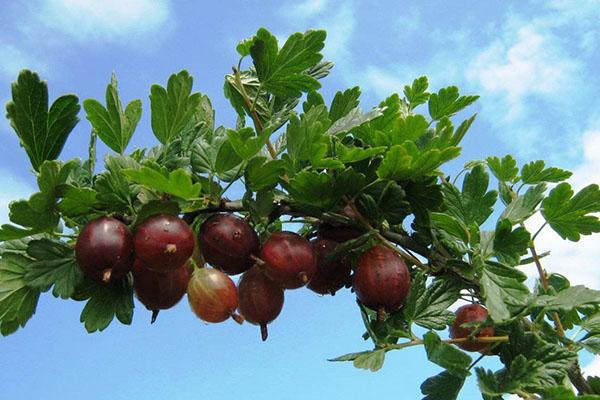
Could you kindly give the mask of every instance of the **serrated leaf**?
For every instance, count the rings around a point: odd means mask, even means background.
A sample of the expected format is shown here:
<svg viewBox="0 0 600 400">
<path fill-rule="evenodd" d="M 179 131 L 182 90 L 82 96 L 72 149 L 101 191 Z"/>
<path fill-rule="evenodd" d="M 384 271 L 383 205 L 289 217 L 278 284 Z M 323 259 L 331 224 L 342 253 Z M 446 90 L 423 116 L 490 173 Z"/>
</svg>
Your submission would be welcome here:
<svg viewBox="0 0 600 400">
<path fill-rule="evenodd" d="M 353 364 L 356 368 L 370 370 L 371 372 L 375 372 L 381 369 L 384 363 L 385 359 L 385 350 L 381 349 L 376 350 L 360 354 L 353 360 Z"/>
<path fill-rule="evenodd" d="M 319 139 L 330 125 L 327 109 L 323 104 L 312 108 L 306 114 L 302 114 L 299 119 L 296 115 L 292 115 L 285 134 L 288 154 L 291 160 L 309 160 L 312 156 L 313 144 L 319 141 Z"/>
<path fill-rule="evenodd" d="M 40 80 L 37 74 L 28 70 L 22 70 L 19 75 L 16 82 L 12 83 L 12 100 L 6 105 L 7 117 L 20 140 L 29 157 L 33 167 L 37 172 L 44 161 L 57 159 L 65 143 L 68 136 L 80 119 L 76 116 L 81 108 L 75 95 L 65 95 L 56 99 L 48 110 L 48 90 L 46 82 Z"/>
<path fill-rule="evenodd" d="M 329 114 L 329 119 L 334 122 L 347 115 L 351 111 L 357 108 L 359 104 L 359 99 L 361 92 L 360 88 L 358 86 L 348 89 L 343 92 L 339 90 L 335 95 L 330 107 Z"/>
<path fill-rule="evenodd" d="M 499 219 L 506 219 L 515 225 L 523 222 L 535 213 L 537 207 L 544 198 L 544 194 L 546 190 L 546 185 L 542 183 L 535 186 L 530 187 L 525 194 L 518 197 L 510 202 L 501 215 Z"/>
<path fill-rule="evenodd" d="M 190 122 L 191 119 L 201 103 L 202 97 L 200 93 L 192 93 L 193 79 L 187 71 L 183 70 L 177 74 L 172 74 L 169 79 L 166 89 L 159 85 L 152 85 L 150 98 L 152 115 L 151 122 L 153 133 L 162 144 L 166 144 L 179 135 Z"/>
<path fill-rule="evenodd" d="M 378 147 L 370 147 L 366 148 L 353 146 L 351 147 L 346 146 L 341 143 L 337 143 L 335 147 L 337 154 L 338 159 L 345 164 L 352 163 L 368 159 L 381 154 L 386 151 L 386 147 L 382 146 Z"/>
<path fill-rule="evenodd" d="M 600 395 L 592 395 L 586 394 L 578 396 L 573 392 L 573 390 L 564 386 L 556 386 L 545 389 L 541 400 L 600 400 Z"/>
<path fill-rule="evenodd" d="M 530 332 L 525 332 L 521 326 L 515 324 L 512 328 L 509 337 L 509 341 L 501 344 L 498 347 L 503 364 L 510 367 L 517 358 L 524 357 L 527 361 L 527 369 L 535 370 L 535 374 L 529 376 L 524 389 L 529 392 L 533 391 L 538 392 L 550 387 L 557 385 L 562 385 L 568 369 L 577 358 L 577 356 L 575 352 L 558 344 L 547 342 L 538 335 Z"/>
<path fill-rule="evenodd" d="M 542 214 L 551 227 L 564 239 L 575 241 L 579 241 L 581 235 L 589 235 L 596 232 L 600 232 L 600 221 L 597 216 L 589 214 L 600 212 L 600 190 L 598 184 L 592 184 L 585 187 L 576 194 L 568 183 L 563 182 L 556 186 L 542 203 Z"/>
<path fill-rule="evenodd" d="M 23 327 L 33 315 L 35 313 L 40 292 L 37 289 L 29 287 L 25 279 L 25 273 L 32 259 L 16 254 L 3 254 L 0 260 L 0 334 L 6 336 L 16 331 L 19 327 Z"/>
<path fill-rule="evenodd" d="M 467 226 L 473 223 L 480 225 L 484 223 L 489 217 L 493 211 L 493 207 L 497 199 L 497 191 L 487 191 L 489 184 L 489 176 L 482 165 L 478 165 L 465 175 L 461 192 L 453 185 L 446 183 L 442 186 L 447 209 L 447 213 L 462 221 Z"/>
<path fill-rule="evenodd" d="M 128 208 L 134 202 L 139 190 L 129 183 L 123 172 L 124 169 L 138 168 L 139 164 L 131 157 L 115 156 L 110 155 L 105 158 L 105 166 L 106 170 L 97 175 L 94 188 L 97 193 L 97 199 L 100 206 L 105 209 L 117 211 L 122 211 Z"/>
<path fill-rule="evenodd" d="M 74 295 L 75 289 L 83 280 L 83 275 L 75 260 L 74 252 L 73 248 L 65 243 L 46 239 L 30 241 L 26 252 L 34 261 L 29 264 L 25 273 L 25 279 L 28 286 L 44 292 L 53 287 L 52 294 L 63 299 L 67 299 Z"/>
<path fill-rule="evenodd" d="M 93 189 L 84 187 L 77 187 L 70 185 L 68 185 L 62 199 L 57 206 L 58 210 L 64 215 L 70 217 L 74 217 L 89 214 L 96 203 L 97 192 Z"/>
<path fill-rule="evenodd" d="M 521 180 L 527 184 L 536 184 L 544 182 L 560 182 L 569 178 L 572 174 L 572 172 L 558 168 L 550 167 L 545 169 L 545 163 L 542 159 L 537 161 L 533 161 L 526 164 L 522 167 L 521 174 Z"/>
<path fill-rule="evenodd" d="M 513 182 L 516 178 L 519 170 L 516 164 L 516 160 L 510 155 L 506 155 L 501 159 L 498 157 L 488 157 L 486 160 L 489 167 L 491 171 L 498 180 L 504 182 Z"/>
<path fill-rule="evenodd" d="M 441 373 L 425 380 L 420 387 L 421 393 L 426 396 L 421 400 L 456 400 L 465 382 L 465 378 L 456 376 L 445 371 Z"/>
<path fill-rule="evenodd" d="M 397 119 L 395 128 L 390 138 L 393 145 L 404 143 L 406 141 L 416 141 L 426 133 L 430 123 L 421 115 L 417 114 L 415 115 L 408 115 L 405 117 Z"/>
<path fill-rule="evenodd" d="M 525 228 L 519 227 L 513 230 L 513 225 L 509 220 L 505 219 L 499 220 L 494 234 L 493 249 L 494 254 L 500 261 L 513 266 L 519 264 L 521 256 L 527 253 L 531 236 Z"/>
<path fill-rule="evenodd" d="M 438 93 L 432 93 L 429 97 L 428 103 L 430 116 L 431 116 L 433 120 L 439 120 L 444 117 L 449 117 L 465 108 L 477 100 L 480 96 L 460 96 L 459 93 L 458 87 L 455 86 L 451 86 L 446 88 L 440 89 Z"/>
<path fill-rule="evenodd" d="M 427 276 L 422 273 L 417 273 L 414 277 L 412 281 L 409 294 L 406 305 L 403 310 L 403 316 L 409 324 L 414 323 L 424 328 L 440 330 L 445 329 L 447 325 L 451 324 L 454 319 L 454 314 L 447 309 L 460 298 L 460 287 L 456 281 L 451 280 L 437 279 L 428 287 L 426 287 Z"/>
<path fill-rule="evenodd" d="M 201 183 L 193 183 L 191 175 L 182 168 L 169 172 L 163 170 L 159 171 L 149 167 L 144 166 L 139 169 L 127 169 L 123 170 L 123 174 L 136 183 L 161 192 L 170 194 L 185 200 L 190 200 L 196 198 L 200 195 L 201 187 Z"/>
<path fill-rule="evenodd" d="M 446 369 L 448 373 L 458 377 L 463 378 L 470 375 L 468 368 L 472 361 L 471 357 L 456 347 L 452 345 L 442 342 L 438 335 L 434 331 L 430 331 L 423 336 L 423 343 L 427 354 L 427 358 L 432 362 Z"/>
<path fill-rule="evenodd" d="M 569 311 L 581 306 L 598 304 L 600 301 L 600 291 L 587 288 L 581 285 L 577 285 L 559 291 L 555 296 L 545 295 L 538 296 L 535 302 L 536 306 L 544 307 L 548 310 L 565 311 Z"/>
<path fill-rule="evenodd" d="M 255 156 L 265 145 L 269 139 L 270 135 L 268 131 L 264 131 L 258 136 L 254 134 L 254 130 L 251 128 L 243 128 L 239 130 L 228 129 L 227 134 L 232 148 L 242 160 L 248 160 Z"/>
<path fill-rule="evenodd" d="M 135 219 L 131 225 L 131 228 L 134 228 L 142 222 L 154 215 L 163 214 L 167 214 L 171 215 L 178 216 L 181 210 L 177 202 L 173 201 L 156 200 L 152 200 L 142 206 L 138 211 Z"/>
<path fill-rule="evenodd" d="M 460 153 L 459 147 L 448 147 L 443 150 L 433 149 L 425 151 L 421 151 L 413 142 L 407 141 L 400 145 L 394 145 L 387 151 L 382 162 L 377 171 L 377 175 L 382 179 L 402 180 L 413 179 L 421 176 L 433 174 L 437 168 L 447 161 L 457 157 Z"/>
<path fill-rule="evenodd" d="M 77 289 L 73 297 L 76 301 L 88 300 L 81 313 L 80 320 L 89 334 L 98 331 L 102 331 L 107 328 L 115 317 L 123 324 L 130 325 L 132 321 L 134 308 L 133 295 L 133 280 L 129 274 L 126 277 L 116 282 L 109 284 L 105 284 L 94 281 L 90 279 L 85 279 L 83 283 Z"/>
<path fill-rule="evenodd" d="M 259 79 L 265 88 L 277 96 L 288 97 L 298 97 L 301 93 L 320 88 L 320 84 L 315 78 L 303 72 L 319 64 L 323 56 L 318 52 L 323 48 L 326 35 L 325 31 L 319 30 L 310 30 L 304 33 L 296 33 L 290 36 L 280 50 L 276 37 L 262 27 L 256 34 L 249 50 Z"/>
<path fill-rule="evenodd" d="M 383 111 L 379 108 L 376 107 L 366 113 L 358 108 L 354 108 L 345 115 L 335 121 L 324 134 L 328 135 L 338 135 L 347 132 L 381 116 Z"/>
<path fill-rule="evenodd" d="M 253 191 L 257 192 L 261 190 L 274 187 L 278 183 L 279 179 L 285 172 L 285 161 L 280 159 L 267 161 L 267 157 L 254 157 L 248 164 L 245 170 L 245 181 L 248 188 Z"/>
<path fill-rule="evenodd" d="M 423 76 L 414 80 L 411 86 L 406 85 L 404 88 L 404 94 L 407 100 L 410 104 L 413 109 L 417 106 L 426 102 L 429 98 L 430 94 L 426 91 L 429 85 L 427 76 Z"/>
<path fill-rule="evenodd" d="M 507 321 L 513 316 L 514 310 L 520 311 L 527 305 L 530 297 L 530 291 L 523 282 L 528 278 L 525 274 L 515 268 L 504 265 L 504 264 L 488 261 L 483 264 L 480 280 L 482 294 L 489 312 L 490 316 L 494 322 L 499 323 Z"/>
<path fill-rule="evenodd" d="M 433 227 L 448 234 L 464 243 L 464 244 L 468 244 L 470 240 L 470 235 L 469 231 L 467 227 L 464 223 L 448 214 L 443 213 L 432 212 L 430 215 L 430 219 Z"/>
<path fill-rule="evenodd" d="M 83 103 L 87 118 L 102 141 L 109 147 L 116 152 L 122 154 L 125 150 L 132 136 L 141 117 L 142 111 L 142 105 L 141 100 L 134 100 L 127 105 L 124 112 L 119 96 L 116 77 L 113 73 L 111 81 L 107 86 L 106 91 L 106 107 L 94 99 L 87 99 Z"/>
<path fill-rule="evenodd" d="M 330 209 L 339 199 L 342 194 L 332 191 L 333 183 L 332 177 L 326 173 L 321 173 L 304 171 L 297 174 L 285 185 L 294 200 L 305 204 L 324 209 Z"/>
</svg>

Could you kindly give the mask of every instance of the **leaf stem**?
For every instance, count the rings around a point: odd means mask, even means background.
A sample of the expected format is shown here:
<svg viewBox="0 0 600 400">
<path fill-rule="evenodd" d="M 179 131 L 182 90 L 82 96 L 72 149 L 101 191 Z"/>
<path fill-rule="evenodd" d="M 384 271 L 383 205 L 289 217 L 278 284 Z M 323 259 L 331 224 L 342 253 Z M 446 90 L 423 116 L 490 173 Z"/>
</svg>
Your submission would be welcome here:
<svg viewBox="0 0 600 400">
<path fill-rule="evenodd" d="M 240 69 L 234 67 L 233 70 L 236 84 L 238 85 L 241 94 L 245 104 L 249 111 L 251 117 L 254 123 L 257 133 L 261 134 L 264 128 L 264 126 L 253 105 L 241 81 L 240 73 Z M 269 152 L 272 158 L 275 159 L 277 158 L 277 153 L 269 138 L 266 143 Z"/>
<path fill-rule="evenodd" d="M 449 344 L 457 344 L 467 342 L 488 343 L 492 343 L 509 342 L 509 336 L 489 336 L 487 337 L 459 338 L 442 340 L 442 342 Z M 382 347 L 386 352 L 390 350 L 396 350 L 414 346 L 421 345 L 424 343 L 422 339 L 415 339 L 408 342 L 403 343 L 399 344 L 388 344 Z"/>
</svg>

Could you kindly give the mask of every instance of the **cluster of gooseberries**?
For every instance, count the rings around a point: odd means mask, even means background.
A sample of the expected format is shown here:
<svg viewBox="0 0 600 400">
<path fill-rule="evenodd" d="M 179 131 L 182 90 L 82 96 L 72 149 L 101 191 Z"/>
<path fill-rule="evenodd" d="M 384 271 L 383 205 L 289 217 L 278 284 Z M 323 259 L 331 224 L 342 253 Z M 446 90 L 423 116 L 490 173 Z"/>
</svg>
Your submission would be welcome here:
<svg viewBox="0 0 600 400">
<path fill-rule="evenodd" d="M 178 303 L 186 293 L 192 310 L 202 320 L 211 323 L 219 323 L 231 318 L 240 324 L 245 320 L 260 327 L 263 341 L 268 337 L 267 325 L 277 318 L 283 307 L 285 290 L 297 289 L 304 286 L 321 295 L 332 294 L 345 286 L 352 287 L 360 303 L 377 312 L 378 320 L 383 320 L 386 314 L 398 310 L 406 303 L 411 283 L 410 272 L 404 260 L 392 249 L 380 244 L 374 245 L 361 255 L 356 263 L 353 276 L 350 261 L 345 257 L 330 257 L 340 243 L 356 238 L 362 232 L 353 228 L 323 225 L 316 238 L 310 241 L 294 232 L 283 231 L 272 233 L 261 245 L 258 235 L 246 220 L 234 214 L 215 213 L 202 223 L 197 237 L 185 221 L 176 216 L 164 214 L 152 216 L 137 226 L 132 232 L 124 222 L 112 217 L 103 217 L 89 222 L 82 230 L 77 240 L 75 251 L 78 265 L 87 276 L 106 284 L 121 279 L 131 271 L 137 298 L 152 314 L 153 323 L 160 310 L 169 309 Z M 493 336 L 493 328 L 486 327 L 475 332 L 473 327 L 462 327 L 466 323 L 487 321 L 487 309 L 477 304 L 458 308 L 455 322 L 450 331 L 451 338 L 463 338 Z M 471 351 L 485 351 L 486 345 L 475 340 L 457 343 L 463 349 Z M 228 275 L 242 274 L 237 286 Z M 215 268 L 203 267 L 205 261 Z"/>
</svg>

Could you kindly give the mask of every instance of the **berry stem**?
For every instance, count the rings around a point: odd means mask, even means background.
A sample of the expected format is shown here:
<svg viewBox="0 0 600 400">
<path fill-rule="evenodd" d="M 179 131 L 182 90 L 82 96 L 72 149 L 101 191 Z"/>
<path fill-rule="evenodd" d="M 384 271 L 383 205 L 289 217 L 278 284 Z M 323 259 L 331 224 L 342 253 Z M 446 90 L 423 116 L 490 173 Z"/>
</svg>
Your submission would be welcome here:
<svg viewBox="0 0 600 400">
<path fill-rule="evenodd" d="M 156 309 L 157 310 L 152 310 L 151 320 L 151 324 L 154 324 L 160 312 L 160 310 Z"/>
<path fill-rule="evenodd" d="M 262 323 L 260 324 L 261 338 L 263 342 L 267 340 L 268 336 L 268 330 L 267 325 L 266 323 Z"/>
</svg>

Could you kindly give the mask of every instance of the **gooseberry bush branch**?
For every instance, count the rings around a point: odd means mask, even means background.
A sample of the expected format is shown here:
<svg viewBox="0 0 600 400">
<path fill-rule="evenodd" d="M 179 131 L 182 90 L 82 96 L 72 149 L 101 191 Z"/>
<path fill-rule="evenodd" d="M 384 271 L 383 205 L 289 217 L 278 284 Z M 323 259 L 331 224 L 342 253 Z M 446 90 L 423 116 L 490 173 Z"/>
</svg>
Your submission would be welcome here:
<svg viewBox="0 0 600 400">
<path fill-rule="evenodd" d="M 91 98 L 82 102 L 91 133 L 86 159 L 58 160 L 63 146 L 81 117 L 78 96 L 64 94 L 49 105 L 47 84 L 35 73 L 24 69 L 12 86 L 12 99 L 7 105 L 7 117 L 31 163 L 40 191 L 9 204 L 10 223 L 0 226 L 0 332 L 6 336 L 25 326 L 34 313 L 40 295 L 51 290 L 55 297 L 85 302 L 80 319 L 88 333 L 105 330 L 115 318 L 124 325 L 133 322 L 134 290 L 139 300 L 155 314 L 179 301 L 191 276 L 186 269 L 171 277 L 183 290 L 166 305 L 154 305 L 139 286 L 163 279 L 163 271 L 149 272 L 140 264 L 116 279 L 116 270 L 93 270 L 84 259 L 82 239 L 96 225 L 120 231 L 125 242 L 133 231 L 135 249 L 145 245 L 139 233 L 174 223 L 198 237 L 192 264 L 197 266 L 187 290 L 192 308 L 200 318 L 217 322 L 232 316 L 239 322 L 236 289 L 218 269 L 233 275 L 245 271 L 238 288 L 241 313 L 252 323 L 260 324 L 263 340 L 267 335 L 266 325 L 282 310 L 283 292 L 304 285 L 321 294 L 352 287 L 357 293 L 360 315 L 373 348 L 331 359 L 373 371 L 381 369 L 389 352 L 423 345 L 427 359 L 444 370 L 420 385 L 425 400 L 456 400 L 467 377 L 474 374 L 484 399 L 500 399 L 507 393 L 530 399 L 600 399 L 600 377 L 584 377 L 579 366 L 578 352 L 600 353 L 600 291 L 569 283 L 568 277 L 545 271 L 542 262 L 552 249 L 537 250 L 534 241 L 542 229 L 551 229 L 565 240 L 576 242 L 583 236 L 599 232 L 600 189 L 592 183 L 576 191 L 567 181 L 572 173 L 538 160 L 519 165 L 511 155 L 468 161 L 455 177 L 448 176 L 443 167 L 461 155 L 461 142 L 476 120 L 467 110 L 479 96 L 461 95 L 455 85 L 430 92 L 427 78 L 422 76 L 370 109 L 360 108 L 360 87 L 338 91 L 329 103 L 318 91 L 334 65 L 322 58 L 326 32 L 318 30 L 292 34 L 282 45 L 266 28 L 259 31 L 236 46 L 240 58 L 224 81 L 224 93 L 238 118 L 235 127 L 215 126 L 215 111 L 207 96 L 193 90 L 193 79 L 186 70 L 170 75 L 166 87 L 154 84 L 150 90 L 150 128 L 158 144 L 151 148 L 127 149 L 142 117 L 142 101 L 132 100 L 123 108 L 115 75 L 107 85 L 105 103 Z M 274 269 L 281 251 L 277 239 L 307 250 L 284 258 L 318 260 L 318 267 L 343 269 L 342 280 L 317 283 L 317 273 L 306 271 L 287 277 Z M 254 239 L 229 265 L 219 264 L 210 247 L 215 230 L 227 229 Z M 230 288 L 220 307 L 205 308 L 202 297 L 213 289 L 198 277 L 216 274 Z M 477 351 L 504 364 L 497 372 L 479 366 L 466 351 Z M 391 270 L 395 275 L 380 282 L 380 292 L 394 301 L 373 302 L 369 285 Z M 260 290 L 266 303 L 275 302 L 268 316 L 246 300 Z M 182 247 L 192 248 L 189 239 L 179 246 L 169 243 L 162 257 L 181 257 Z M 110 149 L 100 169 L 96 159 L 97 138 Z M 302 221 L 298 234 L 278 233 L 295 220 Z M 232 200 L 224 197 L 231 188 L 241 189 L 243 197 Z M 534 215 L 544 222 L 532 234 L 529 230 Z M 216 270 L 197 272 L 208 261 Z M 132 252 L 125 246 L 121 264 Z M 539 277 L 526 280 L 535 267 Z M 441 339 L 449 328 L 450 339 Z"/>
</svg>

